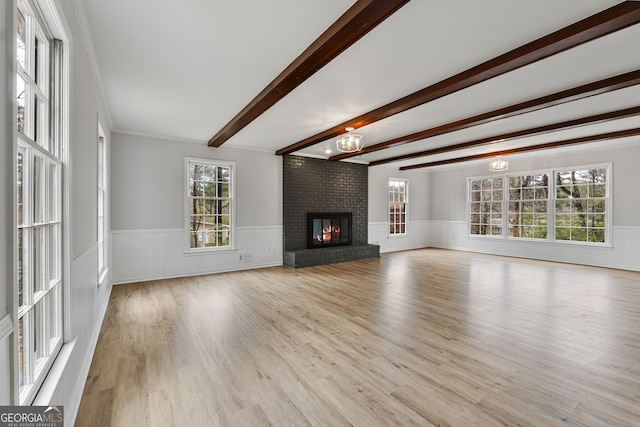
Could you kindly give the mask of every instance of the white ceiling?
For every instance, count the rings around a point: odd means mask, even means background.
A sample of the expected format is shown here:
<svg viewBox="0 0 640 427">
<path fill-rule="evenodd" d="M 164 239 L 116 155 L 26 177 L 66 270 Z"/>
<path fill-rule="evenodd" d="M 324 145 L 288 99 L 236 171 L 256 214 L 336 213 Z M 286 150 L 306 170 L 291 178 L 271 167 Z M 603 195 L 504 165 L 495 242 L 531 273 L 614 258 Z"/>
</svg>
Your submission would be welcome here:
<svg viewBox="0 0 640 427">
<path fill-rule="evenodd" d="M 219 1 L 207 0 L 75 0 L 84 4 L 103 88 L 115 131 L 206 143 L 326 29 L 355 2 L 351 1 L 249 0 Z M 615 0 L 547 0 L 525 1 L 501 0 L 412 0 L 224 144 L 229 147 L 265 150 L 273 152 L 451 76 L 619 3 Z M 640 24 L 631 27 L 359 129 L 368 145 L 640 68 Z M 631 87 L 385 150 L 364 154 L 351 160 L 368 162 L 446 145 L 640 105 L 640 87 Z M 401 166 L 636 127 L 640 127 L 640 117 L 635 117 L 445 154 L 393 163 Z M 336 155 L 334 141 L 328 140 L 296 153 L 327 158 L 324 149 L 331 148 Z"/>
</svg>

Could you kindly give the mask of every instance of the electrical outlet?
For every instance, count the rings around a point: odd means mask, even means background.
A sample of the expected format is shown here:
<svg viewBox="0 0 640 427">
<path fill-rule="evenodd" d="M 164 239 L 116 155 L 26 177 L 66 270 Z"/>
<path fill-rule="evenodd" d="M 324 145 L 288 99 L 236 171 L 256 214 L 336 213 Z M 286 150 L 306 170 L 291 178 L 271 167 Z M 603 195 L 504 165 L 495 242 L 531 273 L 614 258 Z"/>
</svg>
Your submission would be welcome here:
<svg viewBox="0 0 640 427">
<path fill-rule="evenodd" d="M 239 255 L 239 261 L 242 262 L 252 262 L 253 260 L 253 252 L 241 252 Z"/>
</svg>

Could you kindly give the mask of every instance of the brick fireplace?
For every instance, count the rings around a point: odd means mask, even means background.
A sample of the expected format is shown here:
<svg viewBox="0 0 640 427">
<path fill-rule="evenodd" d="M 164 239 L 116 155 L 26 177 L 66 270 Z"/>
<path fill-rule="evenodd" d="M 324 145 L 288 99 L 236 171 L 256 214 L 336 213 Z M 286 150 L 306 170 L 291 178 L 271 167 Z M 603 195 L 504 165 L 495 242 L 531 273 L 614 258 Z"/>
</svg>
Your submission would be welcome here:
<svg viewBox="0 0 640 427">
<path fill-rule="evenodd" d="M 296 268 L 370 258 L 379 257 L 379 245 L 368 245 L 368 166 L 344 162 L 339 162 L 296 156 L 283 156 L 283 231 L 284 265 Z M 308 221 L 315 215 L 319 219 L 324 221 L 320 227 L 320 239 L 330 244 L 312 244 L 318 233 L 313 234 L 313 224 Z M 351 216 L 348 226 L 349 242 L 343 241 L 342 226 L 345 216 Z M 338 230 L 340 237 L 335 237 Z"/>
</svg>

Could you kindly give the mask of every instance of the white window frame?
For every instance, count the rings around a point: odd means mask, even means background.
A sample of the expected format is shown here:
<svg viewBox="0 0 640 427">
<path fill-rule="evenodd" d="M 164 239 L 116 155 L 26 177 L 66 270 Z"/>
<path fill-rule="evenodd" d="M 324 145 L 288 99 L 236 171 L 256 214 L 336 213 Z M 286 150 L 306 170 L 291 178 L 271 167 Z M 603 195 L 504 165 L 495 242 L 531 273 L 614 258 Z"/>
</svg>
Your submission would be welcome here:
<svg viewBox="0 0 640 427">
<path fill-rule="evenodd" d="M 61 349 L 68 324 L 68 314 L 65 310 L 68 293 L 65 277 L 68 277 L 68 228 L 63 226 L 68 222 L 68 173 L 66 168 L 68 132 L 68 78 L 69 56 L 62 51 L 67 44 L 64 27 L 52 3 L 38 0 L 17 0 L 16 18 L 21 13 L 25 19 L 25 67 L 17 61 L 18 50 L 15 51 L 15 66 L 14 85 L 24 91 L 24 128 L 15 130 L 14 152 L 23 154 L 21 188 L 22 211 L 19 217 L 17 205 L 14 222 L 16 230 L 14 245 L 16 260 L 14 279 L 15 300 L 14 313 L 13 401 L 21 405 L 31 404 Z M 12 40 L 17 44 L 17 21 Z M 19 104 L 16 100 L 14 113 L 17 118 Z M 13 184 L 18 189 L 18 173 Z M 19 78 L 26 84 L 18 87 Z M 36 52 L 35 39 L 40 41 Z M 54 35 L 60 39 L 54 42 Z M 47 35 L 51 29 L 53 35 Z"/>
<path fill-rule="evenodd" d="M 552 233 L 552 238 L 554 242 L 562 244 L 612 247 L 612 235 L 613 219 L 612 208 L 613 204 L 612 199 L 612 162 L 605 163 L 577 166 L 554 168 L 552 177 L 553 183 L 553 215 L 552 222 L 553 226 Z M 605 208 L 604 212 L 605 218 L 604 242 L 593 242 L 574 240 L 570 240 L 556 239 L 556 203 L 559 199 L 556 198 L 557 190 L 555 181 L 557 172 L 566 171 L 588 170 L 589 169 L 606 169 L 606 181 L 605 186 L 606 196 L 603 198 L 605 202 Z"/>
<path fill-rule="evenodd" d="M 405 178 L 400 178 L 388 177 L 387 197 L 388 233 L 389 237 L 405 236 L 408 234 L 409 214 L 409 180 Z M 394 191 L 393 189 L 396 183 L 404 183 L 404 191 Z M 403 212 L 396 212 L 392 206 L 396 204 L 403 204 Z M 397 215 L 404 216 L 404 222 L 400 221 L 395 221 L 394 218 Z M 402 225 L 404 225 L 404 231 L 398 232 L 394 231 L 399 225 L 402 229 Z M 394 213 L 391 212 L 393 208 Z"/>
<path fill-rule="evenodd" d="M 236 196 L 235 192 L 236 184 L 236 162 L 208 159 L 187 157 L 185 160 L 185 181 L 184 188 L 185 196 L 184 201 L 185 253 L 190 254 L 236 251 Z M 229 201 L 230 205 L 229 210 L 229 231 L 230 235 L 229 244 L 223 246 L 191 247 L 191 220 L 190 209 L 192 201 L 190 185 L 190 164 L 195 163 L 202 165 L 229 168 L 230 172 L 229 181 L 229 196 L 224 199 Z"/>
<path fill-rule="evenodd" d="M 604 163 L 552 168 L 543 170 L 526 171 L 501 175 L 490 175 L 467 178 L 467 236 L 471 238 L 488 239 L 503 239 L 517 241 L 539 242 L 587 246 L 612 247 L 612 228 L 613 224 L 612 217 L 612 162 Z M 555 178 L 557 172 L 584 170 L 591 169 L 606 169 L 606 197 L 604 197 L 605 205 L 605 225 L 604 242 L 589 242 L 585 241 L 556 239 L 556 186 Z M 510 237 L 507 229 L 509 209 L 509 178 L 526 175 L 536 175 L 539 174 L 547 174 L 549 178 L 548 190 L 549 194 L 547 213 L 547 238 L 532 238 Z M 503 178 L 502 226 L 502 235 L 484 235 L 471 233 L 472 220 L 471 203 L 471 181 L 485 179 L 488 178 Z"/>
</svg>

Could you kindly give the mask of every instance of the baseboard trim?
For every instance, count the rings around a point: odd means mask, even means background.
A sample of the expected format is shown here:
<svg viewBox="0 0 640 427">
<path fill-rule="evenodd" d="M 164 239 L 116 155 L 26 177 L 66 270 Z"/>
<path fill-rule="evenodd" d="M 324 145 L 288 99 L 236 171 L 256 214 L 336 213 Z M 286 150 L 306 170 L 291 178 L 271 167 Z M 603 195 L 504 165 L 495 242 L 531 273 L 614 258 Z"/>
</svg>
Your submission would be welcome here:
<svg viewBox="0 0 640 427">
<path fill-rule="evenodd" d="M 267 263 L 253 264 L 249 267 L 235 267 L 226 269 L 210 271 L 192 271 L 181 274 L 170 275 L 166 276 L 142 276 L 123 278 L 113 281 L 113 285 L 119 285 L 137 282 L 144 282 L 157 280 L 172 279 L 176 278 L 198 276 L 221 273 L 251 270 L 263 268 L 282 266 L 282 262 L 276 262 L 274 263 Z"/>
</svg>

